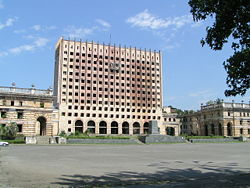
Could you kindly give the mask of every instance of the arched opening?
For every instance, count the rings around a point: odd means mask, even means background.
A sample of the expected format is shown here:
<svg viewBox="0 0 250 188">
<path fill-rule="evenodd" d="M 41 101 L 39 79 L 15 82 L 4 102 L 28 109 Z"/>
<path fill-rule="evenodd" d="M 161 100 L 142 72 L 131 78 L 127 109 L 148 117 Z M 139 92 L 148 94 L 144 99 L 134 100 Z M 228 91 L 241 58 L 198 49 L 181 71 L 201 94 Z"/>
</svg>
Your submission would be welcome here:
<svg viewBox="0 0 250 188">
<path fill-rule="evenodd" d="M 87 124 L 87 131 L 92 134 L 96 133 L 95 132 L 95 122 L 91 120 L 91 122 L 90 120 Z"/>
<path fill-rule="evenodd" d="M 105 121 L 101 121 L 99 124 L 99 134 L 107 134 L 107 123 Z"/>
<path fill-rule="evenodd" d="M 114 120 L 111 124 L 111 134 L 118 134 L 118 123 L 115 121 Z"/>
<path fill-rule="evenodd" d="M 219 122 L 218 128 L 218 132 L 221 137 L 223 134 L 222 130 L 222 126 Z"/>
<path fill-rule="evenodd" d="M 137 122 L 136 121 L 133 125 L 133 134 L 140 134 L 140 124 Z"/>
<path fill-rule="evenodd" d="M 175 136 L 175 129 L 172 127 L 167 127 L 166 130 L 166 134 L 171 136 Z"/>
<path fill-rule="evenodd" d="M 205 125 L 205 136 L 208 136 L 208 127 L 209 126 Z"/>
<path fill-rule="evenodd" d="M 228 123 L 227 126 L 227 136 L 232 136 L 232 127 L 231 123 Z"/>
<path fill-rule="evenodd" d="M 145 134 L 149 134 L 149 123 L 147 122 L 145 122 L 143 126 L 143 133 Z"/>
<path fill-rule="evenodd" d="M 83 133 L 83 122 L 81 120 L 77 120 L 75 123 L 75 132 L 82 133 Z"/>
<path fill-rule="evenodd" d="M 122 125 L 122 134 L 129 134 L 129 123 L 127 122 L 123 122 Z"/>
<path fill-rule="evenodd" d="M 214 124 L 211 124 L 211 135 L 215 135 L 215 128 Z"/>
<path fill-rule="evenodd" d="M 41 136 L 45 136 L 46 134 L 46 118 L 42 116 L 41 116 L 36 120 L 38 121 L 40 125 L 39 124 L 40 131 L 39 135 Z"/>
</svg>

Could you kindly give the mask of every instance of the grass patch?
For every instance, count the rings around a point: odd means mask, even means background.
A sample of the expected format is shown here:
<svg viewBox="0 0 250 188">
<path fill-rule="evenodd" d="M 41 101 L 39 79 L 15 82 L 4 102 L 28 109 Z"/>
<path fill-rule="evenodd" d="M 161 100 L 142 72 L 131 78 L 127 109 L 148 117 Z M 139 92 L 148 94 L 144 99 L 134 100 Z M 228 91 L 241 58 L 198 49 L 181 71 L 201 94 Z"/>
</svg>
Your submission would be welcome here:
<svg viewBox="0 0 250 188">
<path fill-rule="evenodd" d="M 136 137 L 128 136 L 114 136 L 106 135 L 108 136 L 102 135 L 70 135 L 65 138 L 76 139 L 129 139 L 134 138 Z"/>
<path fill-rule="evenodd" d="M 245 143 L 241 141 L 231 141 L 217 142 L 210 142 L 206 141 L 208 142 L 194 142 L 191 144 L 201 144 L 206 143 L 208 144 L 219 143 L 217 144 L 222 143 Z"/>
<path fill-rule="evenodd" d="M 4 141 L 9 143 L 10 144 L 25 144 L 25 141 L 22 139 L 17 139 L 15 140 L 0 140 L 0 141 Z"/>
<path fill-rule="evenodd" d="M 186 139 L 211 139 L 222 138 L 226 138 L 223 136 L 185 136 Z"/>
</svg>

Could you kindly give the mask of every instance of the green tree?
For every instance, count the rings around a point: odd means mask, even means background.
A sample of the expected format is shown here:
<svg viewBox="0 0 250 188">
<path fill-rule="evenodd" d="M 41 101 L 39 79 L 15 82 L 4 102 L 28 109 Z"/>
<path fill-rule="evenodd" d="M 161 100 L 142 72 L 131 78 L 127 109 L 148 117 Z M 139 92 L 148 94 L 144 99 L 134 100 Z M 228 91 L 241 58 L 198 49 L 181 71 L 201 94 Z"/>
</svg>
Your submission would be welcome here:
<svg viewBox="0 0 250 188">
<path fill-rule="evenodd" d="M 210 105 L 214 104 L 214 101 L 210 100 L 206 102 L 206 105 Z"/>
<path fill-rule="evenodd" d="M 207 33 L 206 37 L 201 40 L 202 47 L 207 44 L 214 50 L 222 50 L 224 44 L 227 43 L 229 38 L 232 38 L 231 48 L 232 48 L 234 52 L 223 64 L 225 69 L 227 73 L 227 78 L 226 82 L 229 88 L 225 92 L 225 96 L 235 96 L 239 94 L 243 96 L 247 91 L 250 87 L 250 0 L 190 0 L 189 3 L 194 20 L 195 21 L 205 20 L 209 17 L 213 17 L 215 20 L 212 26 L 207 28 Z"/>
<path fill-rule="evenodd" d="M 3 127 L 2 125 L 0 128 L 0 133 L 1 139 L 9 139 L 11 140 L 16 138 L 17 134 L 18 128 L 16 124 L 16 123 L 13 122 L 8 125 Z"/>
<path fill-rule="evenodd" d="M 0 139 L 3 139 L 4 135 L 5 137 L 6 131 L 5 126 L 1 124 L 0 125 Z"/>
</svg>

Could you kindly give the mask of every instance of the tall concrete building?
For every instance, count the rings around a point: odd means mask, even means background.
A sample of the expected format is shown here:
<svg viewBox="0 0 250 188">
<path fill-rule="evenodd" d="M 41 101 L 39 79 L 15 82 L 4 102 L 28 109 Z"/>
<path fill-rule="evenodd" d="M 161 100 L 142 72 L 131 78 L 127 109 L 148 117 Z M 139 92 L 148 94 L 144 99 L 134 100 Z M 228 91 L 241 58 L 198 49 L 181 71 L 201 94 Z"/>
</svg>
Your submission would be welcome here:
<svg viewBox="0 0 250 188">
<path fill-rule="evenodd" d="M 159 128 L 161 127 L 162 111 L 162 58 L 160 52 L 120 46 L 100 44 L 92 42 L 86 42 L 67 40 L 60 38 L 56 45 L 54 89 L 55 100 L 54 104 L 59 110 L 60 131 L 71 132 L 77 131 L 82 132 L 88 131 L 97 134 L 139 134 L 148 133 L 150 121 L 157 122 Z M 165 130 L 159 130 L 165 133 Z"/>
</svg>

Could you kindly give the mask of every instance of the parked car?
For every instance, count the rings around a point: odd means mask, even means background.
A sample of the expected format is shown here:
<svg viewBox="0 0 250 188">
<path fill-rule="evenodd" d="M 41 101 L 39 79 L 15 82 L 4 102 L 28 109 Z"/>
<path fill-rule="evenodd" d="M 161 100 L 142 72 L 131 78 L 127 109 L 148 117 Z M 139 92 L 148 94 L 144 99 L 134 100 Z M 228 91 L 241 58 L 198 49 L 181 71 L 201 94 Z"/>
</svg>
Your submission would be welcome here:
<svg viewBox="0 0 250 188">
<path fill-rule="evenodd" d="M 8 142 L 0 141 L 0 146 L 4 146 L 4 147 L 9 145 L 9 143 Z"/>
</svg>

